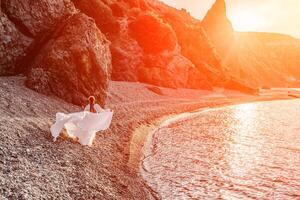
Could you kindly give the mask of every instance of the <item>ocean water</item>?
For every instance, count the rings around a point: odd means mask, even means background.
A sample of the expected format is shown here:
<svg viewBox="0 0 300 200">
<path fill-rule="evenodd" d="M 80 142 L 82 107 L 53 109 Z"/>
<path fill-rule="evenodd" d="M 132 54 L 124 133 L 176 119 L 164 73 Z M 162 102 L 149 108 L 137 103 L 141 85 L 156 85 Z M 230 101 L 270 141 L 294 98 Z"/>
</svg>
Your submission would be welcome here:
<svg viewBox="0 0 300 200">
<path fill-rule="evenodd" d="M 166 126 L 160 127 L 152 136 L 152 141 L 145 148 L 145 156 L 141 164 L 141 173 L 147 184 L 159 194 L 162 199 L 265 199 L 300 199 L 300 100 L 295 100 L 283 101 L 264 102 L 245 104 L 214 109 L 180 118 Z"/>
</svg>

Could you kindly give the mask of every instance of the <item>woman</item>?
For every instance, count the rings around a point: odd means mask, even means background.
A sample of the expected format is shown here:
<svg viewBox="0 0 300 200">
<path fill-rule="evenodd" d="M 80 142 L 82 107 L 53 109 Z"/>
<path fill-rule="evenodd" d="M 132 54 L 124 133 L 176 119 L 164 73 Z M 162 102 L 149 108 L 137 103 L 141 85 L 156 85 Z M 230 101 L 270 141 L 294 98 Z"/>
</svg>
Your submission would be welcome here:
<svg viewBox="0 0 300 200">
<path fill-rule="evenodd" d="M 66 114 L 62 113 L 56 113 L 56 121 L 50 129 L 55 142 L 59 136 L 61 131 L 64 129 L 66 130 L 66 136 L 73 138 L 78 138 L 78 141 L 83 145 L 87 145 L 91 146 L 97 132 L 102 131 L 108 129 L 111 123 L 113 115 L 113 112 L 109 109 L 104 110 L 99 105 L 95 103 L 95 97 L 91 95 L 88 99 L 89 103 L 85 108 L 84 112 L 78 112 Z"/>
<path fill-rule="evenodd" d="M 85 111 L 88 111 L 92 113 L 98 113 L 104 111 L 101 107 L 100 105 L 95 103 L 96 101 L 96 100 L 94 96 L 90 96 L 88 99 L 89 103 L 85 108 Z"/>
<path fill-rule="evenodd" d="M 96 109 L 94 108 L 95 104 L 95 97 L 94 96 L 90 96 L 88 99 L 90 108 L 89 107 L 89 111 L 93 113 L 97 113 Z"/>
</svg>

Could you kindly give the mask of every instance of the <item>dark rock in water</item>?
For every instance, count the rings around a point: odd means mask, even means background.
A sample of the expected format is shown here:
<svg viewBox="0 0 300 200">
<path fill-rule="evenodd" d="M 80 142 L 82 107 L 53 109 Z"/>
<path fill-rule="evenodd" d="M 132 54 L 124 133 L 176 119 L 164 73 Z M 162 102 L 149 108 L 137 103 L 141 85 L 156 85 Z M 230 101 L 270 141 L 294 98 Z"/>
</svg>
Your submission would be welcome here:
<svg viewBox="0 0 300 200">
<path fill-rule="evenodd" d="M 7 75 L 13 75 L 17 73 L 17 71 L 16 66 L 19 60 L 26 55 L 26 52 L 31 43 L 34 40 L 21 33 L 16 26 L 10 21 L 5 13 L 1 11 L 0 16 L 0 76 Z"/>
<path fill-rule="evenodd" d="M 172 28 L 171 28 L 169 24 L 164 23 L 161 19 L 156 16 L 152 14 L 141 14 L 136 20 L 132 21 L 129 25 L 129 33 L 139 44 L 146 53 L 150 53 L 155 54 L 160 53 L 167 50 L 170 51 L 174 50 L 177 44 L 177 40 L 176 35 Z"/>
<path fill-rule="evenodd" d="M 116 19 L 113 15 L 113 13 L 110 7 L 106 5 L 103 1 L 99 0 L 73 0 L 74 3 L 76 7 L 77 8 L 82 12 L 91 17 L 94 19 L 98 27 L 101 31 L 102 32 L 109 35 L 113 35 L 118 34 L 120 30 L 120 26 Z"/>
<path fill-rule="evenodd" d="M 48 95 L 53 94 L 69 102 L 79 105 L 85 104 L 87 96 L 94 95 L 103 104 L 105 100 L 107 87 L 111 72 L 111 56 L 109 48 L 109 42 L 99 30 L 92 19 L 83 14 L 75 14 L 61 25 L 46 45 L 42 49 L 33 62 L 30 70 L 26 84 L 31 88 L 37 91 Z"/>
<path fill-rule="evenodd" d="M 75 13 L 76 10 L 71 0 L 33 0 L 35 1 L 29 0 L 1 0 L 1 6 L 4 12 L 8 15 L 9 19 L 21 29 L 24 34 L 31 37 L 36 37 L 40 34 L 44 33 L 45 31 L 53 29 L 67 17 Z"/>
</svg>

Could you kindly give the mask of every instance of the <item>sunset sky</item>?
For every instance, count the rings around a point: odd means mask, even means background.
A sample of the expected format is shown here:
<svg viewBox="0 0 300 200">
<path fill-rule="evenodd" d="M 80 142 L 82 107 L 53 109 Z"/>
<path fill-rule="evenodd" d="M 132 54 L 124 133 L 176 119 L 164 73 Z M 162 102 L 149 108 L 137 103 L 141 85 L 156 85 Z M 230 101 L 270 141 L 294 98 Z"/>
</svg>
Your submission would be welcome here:
<svg viewBox="0 0 300 200">
<path fill-rule="evenodd" d="M 271 32 L 275 32 L 288 34 L 298 38 L 300 38 L 300 0 L 226 0 L 228 16 L 232 23 L 235 29 L 239 31 L 250 31 Z M 201 19 L 203 18 L 207 11 L 212 5 L 216 0 L 161 0 L 172 6 L 179 8 L 184 8 L 188 10 L 194 17 Z"/>
</svg>

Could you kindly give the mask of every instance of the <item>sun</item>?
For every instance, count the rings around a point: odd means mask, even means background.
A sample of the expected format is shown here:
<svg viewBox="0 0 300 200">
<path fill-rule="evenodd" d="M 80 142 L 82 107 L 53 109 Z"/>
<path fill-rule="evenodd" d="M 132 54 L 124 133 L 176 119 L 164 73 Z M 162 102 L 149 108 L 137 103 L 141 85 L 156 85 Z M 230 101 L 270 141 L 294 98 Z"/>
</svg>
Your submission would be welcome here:
<svg viewBox="0 0 300 200">
<path fill-rule="evenodd" d="M 240 31 L 250 31 L 260 30 L 260 29 L 263 25 L 264 21 L 265 21 L 263 17 L 259 16 L 257 15 L 259 14 L 246 10 L 242 10 L 234 12 L 229 17 L 235 30 Z"/>
</svg>

